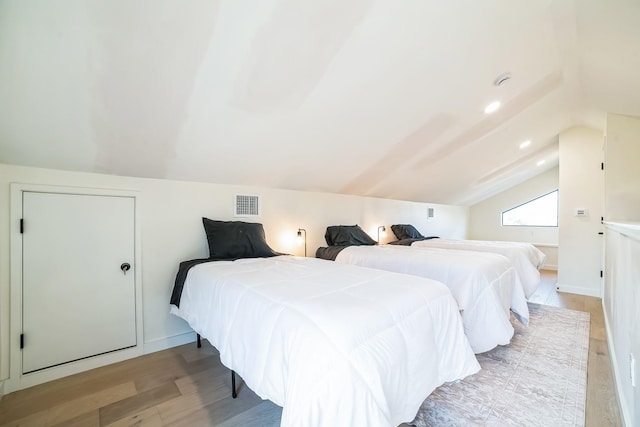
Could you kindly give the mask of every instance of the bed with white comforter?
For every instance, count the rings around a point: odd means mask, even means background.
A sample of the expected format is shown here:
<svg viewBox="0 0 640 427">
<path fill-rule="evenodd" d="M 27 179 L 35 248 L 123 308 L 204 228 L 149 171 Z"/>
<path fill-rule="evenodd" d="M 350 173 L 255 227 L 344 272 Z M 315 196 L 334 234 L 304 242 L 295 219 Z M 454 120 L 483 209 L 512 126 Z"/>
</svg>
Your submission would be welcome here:
<svg viewBox="0 0 640 427">
<path fill-rule="evenodd" d="M 466 334 L 475 353 L 485 352 L 499 345 L 507 345 L 515 332 L 510 322 L 510 309 L 525 326 L 529 317 L 528 307 L 522 285 L 515 269 L 507 258 L 498 254 L 476 252 L 388 245 L 376 246 L 348 246 L 339 252 L 335 259 L 337 263 L 349 264 L 420 276 L 442 282 L 449 287 L 460 308 Z"/>
<path fill-rule="evenodd" d="M 442 283 L 418 277 L 335 263 L 317 259 L 288 256 L 209 262 L 196 265 L 188 271 L 178 306 L 172 304 L 171 312 L 187 321 L 191 327 L 219 350 L 222 363 L 240 374 L 247 385 L 260 396 L 283 407 L 282 426 L 394 426 L 412 420 L 424 399 L 439 385 L 465 377 L 478 371 L 479 367 L 463 331 L 462 320 L 450 291 Z"/>
<path fill-rule="evenodd" d="M 411 244 L 412 247 L 429 248 L 435 248 L 495 253 L 505 256 L 511 261 L 517 271 L 525 291 L 525 295 L 528 299 L 535 292 L 540 283 L 540 275 L 539 270 L 544 264 L 546 255 L 532 244 L 520 242 L 487 241 L 475 240 L 462 240 L 436 238 L 424 240 L 416 241 Z"/>
</svg>

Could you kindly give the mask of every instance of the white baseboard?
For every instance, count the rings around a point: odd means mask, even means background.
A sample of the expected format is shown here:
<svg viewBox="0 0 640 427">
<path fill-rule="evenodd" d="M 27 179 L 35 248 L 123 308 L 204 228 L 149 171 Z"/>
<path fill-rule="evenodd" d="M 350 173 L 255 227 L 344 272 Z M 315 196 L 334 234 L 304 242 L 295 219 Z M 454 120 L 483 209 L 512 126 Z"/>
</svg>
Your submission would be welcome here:
<svg viewBox="0 0 640 427">
<path fill-rule="evenodd" d="M 3 385 L 4 391 L 9 393 L 26 388 L 75 374 L 119 362 L 137 357 L 142 355 L 142 346 L 137 346 L 112 352 L 49 368 L 39 371 L 27 374 L 21 374 L 8 378 Z"/>
<path fill-rule="evenodd" d="M 192 342 L 196 341 L 196 333 L 192 331 L 168 337 L 157 339 L 150 341 L 144 343 L 144 354 L 154 353 L 155 352 L 164 350 Z"/>
<path fill-rule="evenodd" d="M 618 364 L 612 337 L 613 335 L 609 324 L 608 317 L 605 305 L 603 300 L 603 309 L 608 348 L 609 350 L 609 354 L 612 366 L 613 374 L 614 387 L 616 391 L 616 398 L 623 420 L 623 426 L 632 426 L 631 421 L 631 416 L 628 408 L 623 398 L 623 391 L 621 388 L 621 381 L 618 380 L 621 378 L 620 368 Z"/>
<path fill-rule="evenodd" d="M 562 284 L 558 282 L 557 289 L 559 292 L 563 292 L 582 295 L 596 297 L 601 298 L 600 291 L 588 288 L 581 287 Z"/>
<path fill-rule="evenodd" d="M 0 382 L 0 401 L 3 398 L 4 394 L 4 385 L 5 381 L 3 380 L 1 381 Z"/>
</svg>

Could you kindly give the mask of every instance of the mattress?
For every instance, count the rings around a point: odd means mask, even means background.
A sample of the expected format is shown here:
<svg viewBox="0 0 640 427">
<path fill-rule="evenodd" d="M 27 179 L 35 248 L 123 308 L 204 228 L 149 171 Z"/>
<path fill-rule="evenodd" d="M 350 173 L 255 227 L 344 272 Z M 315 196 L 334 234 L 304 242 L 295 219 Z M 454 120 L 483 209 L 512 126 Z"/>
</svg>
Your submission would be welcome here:
<svg viewBox="0 0 640 427">
<path fill-rule="evenodd" d="M 283 407 L 281 426 L 395 426 L 412 420 L 423 400 L 439 385 L 466 377 L 478 371 L 479 367 L 464 332 L 457 306 L 448 288 L 441 283 L 419 277 L 336 263 L 318 259 L 287 256 L 201 263 L 193 266 L 186 275 L 178 307 L 171 304 L 171 312 L 181 318 L 219 350 L 222 363 L 237 372 L 256 394 Z"/>
</svg>

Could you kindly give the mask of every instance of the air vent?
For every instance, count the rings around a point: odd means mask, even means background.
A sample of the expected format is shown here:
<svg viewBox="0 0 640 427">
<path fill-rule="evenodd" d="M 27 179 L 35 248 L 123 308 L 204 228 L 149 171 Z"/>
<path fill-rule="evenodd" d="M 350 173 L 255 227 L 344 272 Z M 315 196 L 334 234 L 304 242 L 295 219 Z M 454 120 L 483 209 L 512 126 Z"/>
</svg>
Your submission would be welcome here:
<svg viewBox="0 0 640 427">
<path fill-rule="evenodd" d="M 509 73 L 504 73 L 497 77 L 494 81 L 494 85 L 497 86 L 501 86 L 506 83 L 511 79 L 511 74 Z"/>
<path fill-rule="evenodd" d="M 430 207 L 429 206 L 427 213 L 427 219 L 433 219 L 434 217 L 434 208 Z"/>
<path fill-rule="evenodd" d="M 260 216 L 260 209 L 259 196 L 255 195 L 235 195 L 235 217 L 255 217 Z"/>
</svg>

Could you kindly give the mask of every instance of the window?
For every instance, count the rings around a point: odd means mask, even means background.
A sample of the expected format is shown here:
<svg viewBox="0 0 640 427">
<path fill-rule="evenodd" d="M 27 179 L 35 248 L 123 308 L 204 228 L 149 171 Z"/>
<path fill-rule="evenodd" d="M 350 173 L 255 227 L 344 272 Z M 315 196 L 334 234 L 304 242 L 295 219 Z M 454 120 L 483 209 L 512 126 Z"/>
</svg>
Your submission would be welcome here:
<svg viewBox="0 0 640 427">
<path fill-rule="evenodd" d="M 558 190 L 546 194 L 503 212 L 502 213 L 502 226 L 533 226 L 558 227 Z"/>
</svg>

